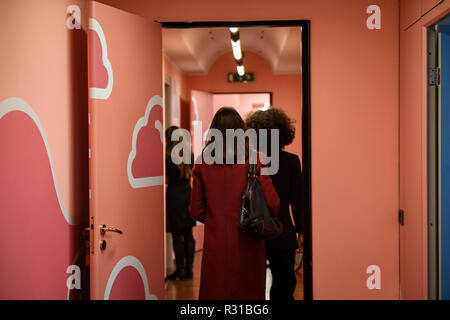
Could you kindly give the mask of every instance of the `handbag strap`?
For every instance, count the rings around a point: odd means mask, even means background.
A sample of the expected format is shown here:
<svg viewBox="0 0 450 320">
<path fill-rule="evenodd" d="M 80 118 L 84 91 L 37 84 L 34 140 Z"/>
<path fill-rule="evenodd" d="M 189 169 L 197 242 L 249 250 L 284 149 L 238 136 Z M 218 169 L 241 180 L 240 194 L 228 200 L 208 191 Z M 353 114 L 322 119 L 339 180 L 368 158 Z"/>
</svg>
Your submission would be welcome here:
<svg viewBox="0 0 450 320">
<path fill-rule="evenodd" d="M 248 177 L 250 179 L 256 179 L 256 178 L 258 175 L 256 167 L 256 164 L 249 164 L 249 168 Z"/>
</svg>

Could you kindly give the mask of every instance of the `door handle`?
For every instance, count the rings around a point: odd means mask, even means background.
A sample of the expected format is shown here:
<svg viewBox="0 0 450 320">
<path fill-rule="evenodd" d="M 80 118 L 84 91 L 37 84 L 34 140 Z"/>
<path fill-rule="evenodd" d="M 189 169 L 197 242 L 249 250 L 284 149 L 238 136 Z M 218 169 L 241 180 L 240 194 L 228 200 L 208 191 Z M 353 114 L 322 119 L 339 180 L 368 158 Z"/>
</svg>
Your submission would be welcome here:
<svg viewBox="0 0 450 320">
<path fill-rule="evenodd" d="M 106 232 L 113 232 L 121 234 L 123 234 L 124 233 L 120 230 L 116 228 L 108 227 L 104 224 L 100 226 L 100 231 L 101 235 L 103 235 L 104 236 Z"/>
</svg>

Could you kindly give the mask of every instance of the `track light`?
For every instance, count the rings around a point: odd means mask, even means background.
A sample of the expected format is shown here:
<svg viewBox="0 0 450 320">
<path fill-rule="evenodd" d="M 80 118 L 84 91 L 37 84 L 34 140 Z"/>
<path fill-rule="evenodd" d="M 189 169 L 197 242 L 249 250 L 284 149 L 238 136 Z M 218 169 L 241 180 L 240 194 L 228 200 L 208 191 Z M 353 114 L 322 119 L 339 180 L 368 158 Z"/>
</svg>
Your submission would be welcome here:
<svg viewBox="0 0 450 320">
<path fill-rule="evenodd" d="M 240 42 L 240 40 L 236 40 L 238 41 L 231 41 L 233 53 L 234 58 L 237 60 L 241 60 L 242 58 L 242 52 Z"/>
<path fill-rule="evenodd" d="M 271 103 L 265 102 L 263 107 L 262 107 L 258 110 L 265 111 L 270 110 L 271 107 L 270 104 Z"/>
<path fill-rule="evenodd" d="M 243 65 L 238 65 L 237 68 L 237 72 L 239 76 L 244 76 L 245 74 L 245 70 Z"/>
<path fill-rule="evenodd" d="M 245 70 L 243 64 L 243 55 L 241 45 L 239 32 L 239 28 L 235 27 L 231 27 L 229 28 L 231 35 L 231 41 L 233 54 L 235 61 L 236 59 L 237 67 L 237 72 L 239 76 L 243 77 L 245 74 Z"/>
</svg>

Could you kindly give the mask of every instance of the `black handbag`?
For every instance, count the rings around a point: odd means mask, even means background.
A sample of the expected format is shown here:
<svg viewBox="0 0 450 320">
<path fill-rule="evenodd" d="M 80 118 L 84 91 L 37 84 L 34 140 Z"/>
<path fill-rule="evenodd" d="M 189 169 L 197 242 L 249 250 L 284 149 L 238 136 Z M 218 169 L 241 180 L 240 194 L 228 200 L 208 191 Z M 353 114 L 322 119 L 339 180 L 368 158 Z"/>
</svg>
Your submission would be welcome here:
<svg viewBox="0 0 450 320">
<path fill-rule="evenodd" d="M 270 212 L 260 185 L 257 179 L 256 164 L 249 164 L 248 183 L 242 199 L 241 209 L 239 215 L 238 225 L 240 230 L 255 238 L 264 240 L 276 238 L 282 234 L 283 227 L 277 218 L 272 216 Z"/>
</svg>

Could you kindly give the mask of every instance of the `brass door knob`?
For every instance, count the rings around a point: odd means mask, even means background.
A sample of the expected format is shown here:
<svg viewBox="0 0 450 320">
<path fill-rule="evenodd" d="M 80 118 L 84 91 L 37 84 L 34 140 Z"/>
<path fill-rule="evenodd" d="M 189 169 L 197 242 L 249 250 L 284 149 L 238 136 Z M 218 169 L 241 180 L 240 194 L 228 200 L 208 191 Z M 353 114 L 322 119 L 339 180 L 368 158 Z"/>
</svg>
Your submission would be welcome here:
<svg viewBox="0 0 450 320">
<path fill-rule="evenodd" d="M 123 234 L 124 233 L 120 230 L 116 228 L 108 227 L 104 224 L 100 226 L 100 231 L 101 235 L 103 235 L 104 236 L 106 232 L 113 232 L 121 234 Z"/>
</svg>

